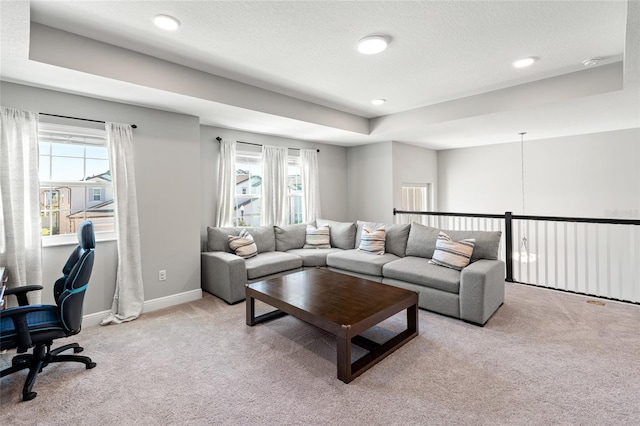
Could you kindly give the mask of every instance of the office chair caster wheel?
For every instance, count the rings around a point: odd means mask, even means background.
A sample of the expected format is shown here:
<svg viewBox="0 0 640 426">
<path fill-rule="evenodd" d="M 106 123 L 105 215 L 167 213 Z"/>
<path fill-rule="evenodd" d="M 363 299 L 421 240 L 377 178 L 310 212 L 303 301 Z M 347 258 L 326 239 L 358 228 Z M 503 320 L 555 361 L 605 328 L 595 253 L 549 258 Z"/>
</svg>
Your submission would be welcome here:
<svg viewBox="0 0 640 426">
<path fill-rule="evenodd" d="M 86 369 L 91 369 L 95 367 L 96 367 L 97 364 L 94 362 L 90 362 L 90 363 L 86 365 Z"/>
<path fill-rule="evenodd" d="M 84 350 L 83 348 L 78 346 L 79 347 L 74 347 L 73 350 L 74 348 L 74 353 L 79 353 L 83 351 Z"/>
<path fill-rule="evenodd" d="M 29 392 L 23 394 L 23 401 L 27 401 L 32 400 L 37 396 L 37 392 Z"/>
</svg>

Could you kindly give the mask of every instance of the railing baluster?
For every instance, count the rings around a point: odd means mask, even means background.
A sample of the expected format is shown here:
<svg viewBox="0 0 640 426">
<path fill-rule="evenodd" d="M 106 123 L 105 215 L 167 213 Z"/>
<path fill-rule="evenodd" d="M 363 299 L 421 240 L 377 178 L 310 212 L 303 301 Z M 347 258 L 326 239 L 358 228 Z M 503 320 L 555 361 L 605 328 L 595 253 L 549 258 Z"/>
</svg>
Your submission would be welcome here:
<svg viewBox="0 0 640 426">
<path fill-rule="evenodd" d="M 584 279 L 585 283 L 585 292 L 589 294 L 589 244 L 588 225 L 586 222 L 584 225 L 584 257 L 585 255 L 584 261 L 585 275 Z"/>
<path fill-rule="evenodd" d="M 532 243 L 530 237 L 531 236 L 529 226 L 529 220 L 526 220 L 524 224 L 525 224 L 525 229 L 524 234 L 527 239 L 528 239 L 527 244 L 527 256 L 525 264 L 526 272 L 526 281 L 524 282 L 531 282 L 530 273 L 530 268 L 529 255 L 531 251 L 531 245 Z"/>
<path fill-rule="evenodd" d="M 629 299 L 635 301 L 640 301 L 640 262 L 637 261 L 633 262 L 632 260 L 631 265 L 635 265 L 636 269 L 635 280 L 631 281 L 635 283 L 635 292 L 632 293 L 636 296 Z M 637 260 L 640 255 L 640 235 L 639 228 L 632 228 L 631 233 L 635 233 L 635 248 L 632 254 L 632 258 Z"/>
<path fill-rule="evenodd" d="M 579 237 L 578 232 L 578 224 L 574 222 L 574 261 L 574 274 L 575 272 L 574 281 L 574 291 L 578 291 L 579 287 L 579 273 L 578 250 L 578 241 Z"/>
<path fill-rule="evenodd" d="M 568 272 L 569 268 L 568 257 L 568 236 L 567 223 L 564 223 L 564 239 L 563 243 L 564 255 L 564 273 L 565 277 L 564 284 L 564 290 L 568 290 L 569 277 Z"/>
<path fill-rule="evenodd" d="M 549 287 L 549 276 L 548 269 L 549 271 L 548 252 L 548 222 L 545 221 L 543 224 L 544 226 L 544 257 L 545 269 L 544 267 L 545 285 Z"/>
<path fill-rule="evenodd" d="M 534 243 L 534 252 L 536 256 L 539 256 L 539 247 L 538 243 L 539 235 L 538 221 L 534 221 L 534 236 L 535 234 Z M 536 260 L 535 265 L 535 277 L 534 279 L 537 283 L 539 280 L 539 268 L 540 262 Z"/>
<path fill-rule="evenodd" d="M 558 271 L 559 273 L 558 263 L 559 259 L 558 254 L 558 222 L 554 222 L 554 254 L 555 258 L 554 265 L 554 272 L 555 288 L 558 288 L 559 284 L 559 276 Z"/>
<path fill-rule="evenodd" d="M 595 226 L 595 244 L 594 242 L 595 250 L 595 292 L 597 295 L 601 295 L 600 286 L 600 269 L 599 265 L 600 259 L 600 251 L 599 234 L 600 228 L 597 223 Z"/>
<path fill-rule="evenodd" d="M 610 296 L 612 295 L 611 288 L 611 282 L 612 278 L 611 273 L 611 235 L 610 237 L 611 232 L 611 228 L 609 225 L 606 229 L 606 241 L 605 245 L 607 262 L 606 263 L 606 277 L 607 295 Z"/>
</svg>

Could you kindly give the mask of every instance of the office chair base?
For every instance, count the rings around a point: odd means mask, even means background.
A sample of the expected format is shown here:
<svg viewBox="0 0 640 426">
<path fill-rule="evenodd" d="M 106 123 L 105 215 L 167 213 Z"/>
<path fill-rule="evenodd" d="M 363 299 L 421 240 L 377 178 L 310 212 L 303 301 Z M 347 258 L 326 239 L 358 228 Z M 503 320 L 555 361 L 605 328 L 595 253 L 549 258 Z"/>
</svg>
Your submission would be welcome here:
<svg viewBox="0 0 640 426">
<path fill-rule="evenodd" d="M 92 369 L 97 365 L 89 357 L 77 355 L 60 355 L 61 352 L 71 349 L 76 353 L 82 352 L 83 348 L 77 343 L 68 344 L 52 350 L 50 349 L 51 343 L 35 346 L 32 354 L 26 354 L 16 355 L 12 360 L 12 366 L 4 370 L 0 371 L 0 378 L 26 368 L 29 370 L 22 392 L 24 401 L 33 400 L 38 394 L 32 391 L 37 375 L 50 363 L 63 362 L 79 362 L 85 364 L 86 369 Z"/>
</svg>

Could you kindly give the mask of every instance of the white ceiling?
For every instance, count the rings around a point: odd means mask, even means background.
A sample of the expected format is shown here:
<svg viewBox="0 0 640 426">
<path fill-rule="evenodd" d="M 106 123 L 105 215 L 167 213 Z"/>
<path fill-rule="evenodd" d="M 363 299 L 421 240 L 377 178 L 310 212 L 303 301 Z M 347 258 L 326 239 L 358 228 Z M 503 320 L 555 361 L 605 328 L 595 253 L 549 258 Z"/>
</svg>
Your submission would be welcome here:
<svg viewBox="0 0 640 426">
<path fill-rule="evenodd" d="M 248 1 L 19 1 L 1 3 L 2 11 L 0 76 L 3 80 L 195 115 L 205 124 L 294 138 L 347 145 L 396 140 L 438 149 L 517 141 L 519 132 L 527 131 L 529 140 L 640 126 L 640 22 L 638 1 L 381 1 L 306 1 L 302 2 Z M 393 42 L 381 55 L 360 55 L 355 48 L 358 39 L 371 34 L 388 34 Z M 160 12 L 173 15 L 183 23 L 177 32 L 165 32 L 154 27 L 152 17 Z M 512 68 L 512 61 L 529 55 L 540 58 L 530 69 Z M 598 68 L 585 69 L 581 61 L 594 57 L 603 58 Z M 386 98 L 388 103 L 377 108 L 369 102 L 375 98 Z"/>
</svg>

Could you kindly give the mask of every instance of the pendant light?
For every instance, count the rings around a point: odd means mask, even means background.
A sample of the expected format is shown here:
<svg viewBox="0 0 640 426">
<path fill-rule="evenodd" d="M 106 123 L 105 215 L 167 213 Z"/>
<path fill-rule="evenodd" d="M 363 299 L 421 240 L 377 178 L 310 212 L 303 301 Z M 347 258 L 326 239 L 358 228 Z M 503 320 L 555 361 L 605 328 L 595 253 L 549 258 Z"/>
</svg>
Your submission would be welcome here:
<svg viewBox="0 0 640 426">
<path fill-rule="evenodd" d="M 528 263 L 535 262 L 537 258 L 537 255 L 529 251 L 528 241 L 525 234 L 521 239 L 520 244 L 519 251 L 513 253 L 513 257 L 516 261 L 524 263 Z M 525 176 L 524 169 L 524 136 L 527 132 L 520 132 L 521 140 L 521 182 L 522 204 L 522 210 L 524 216 L 525 214 L 525 184 L 524 180 Z"/>
</svg>

